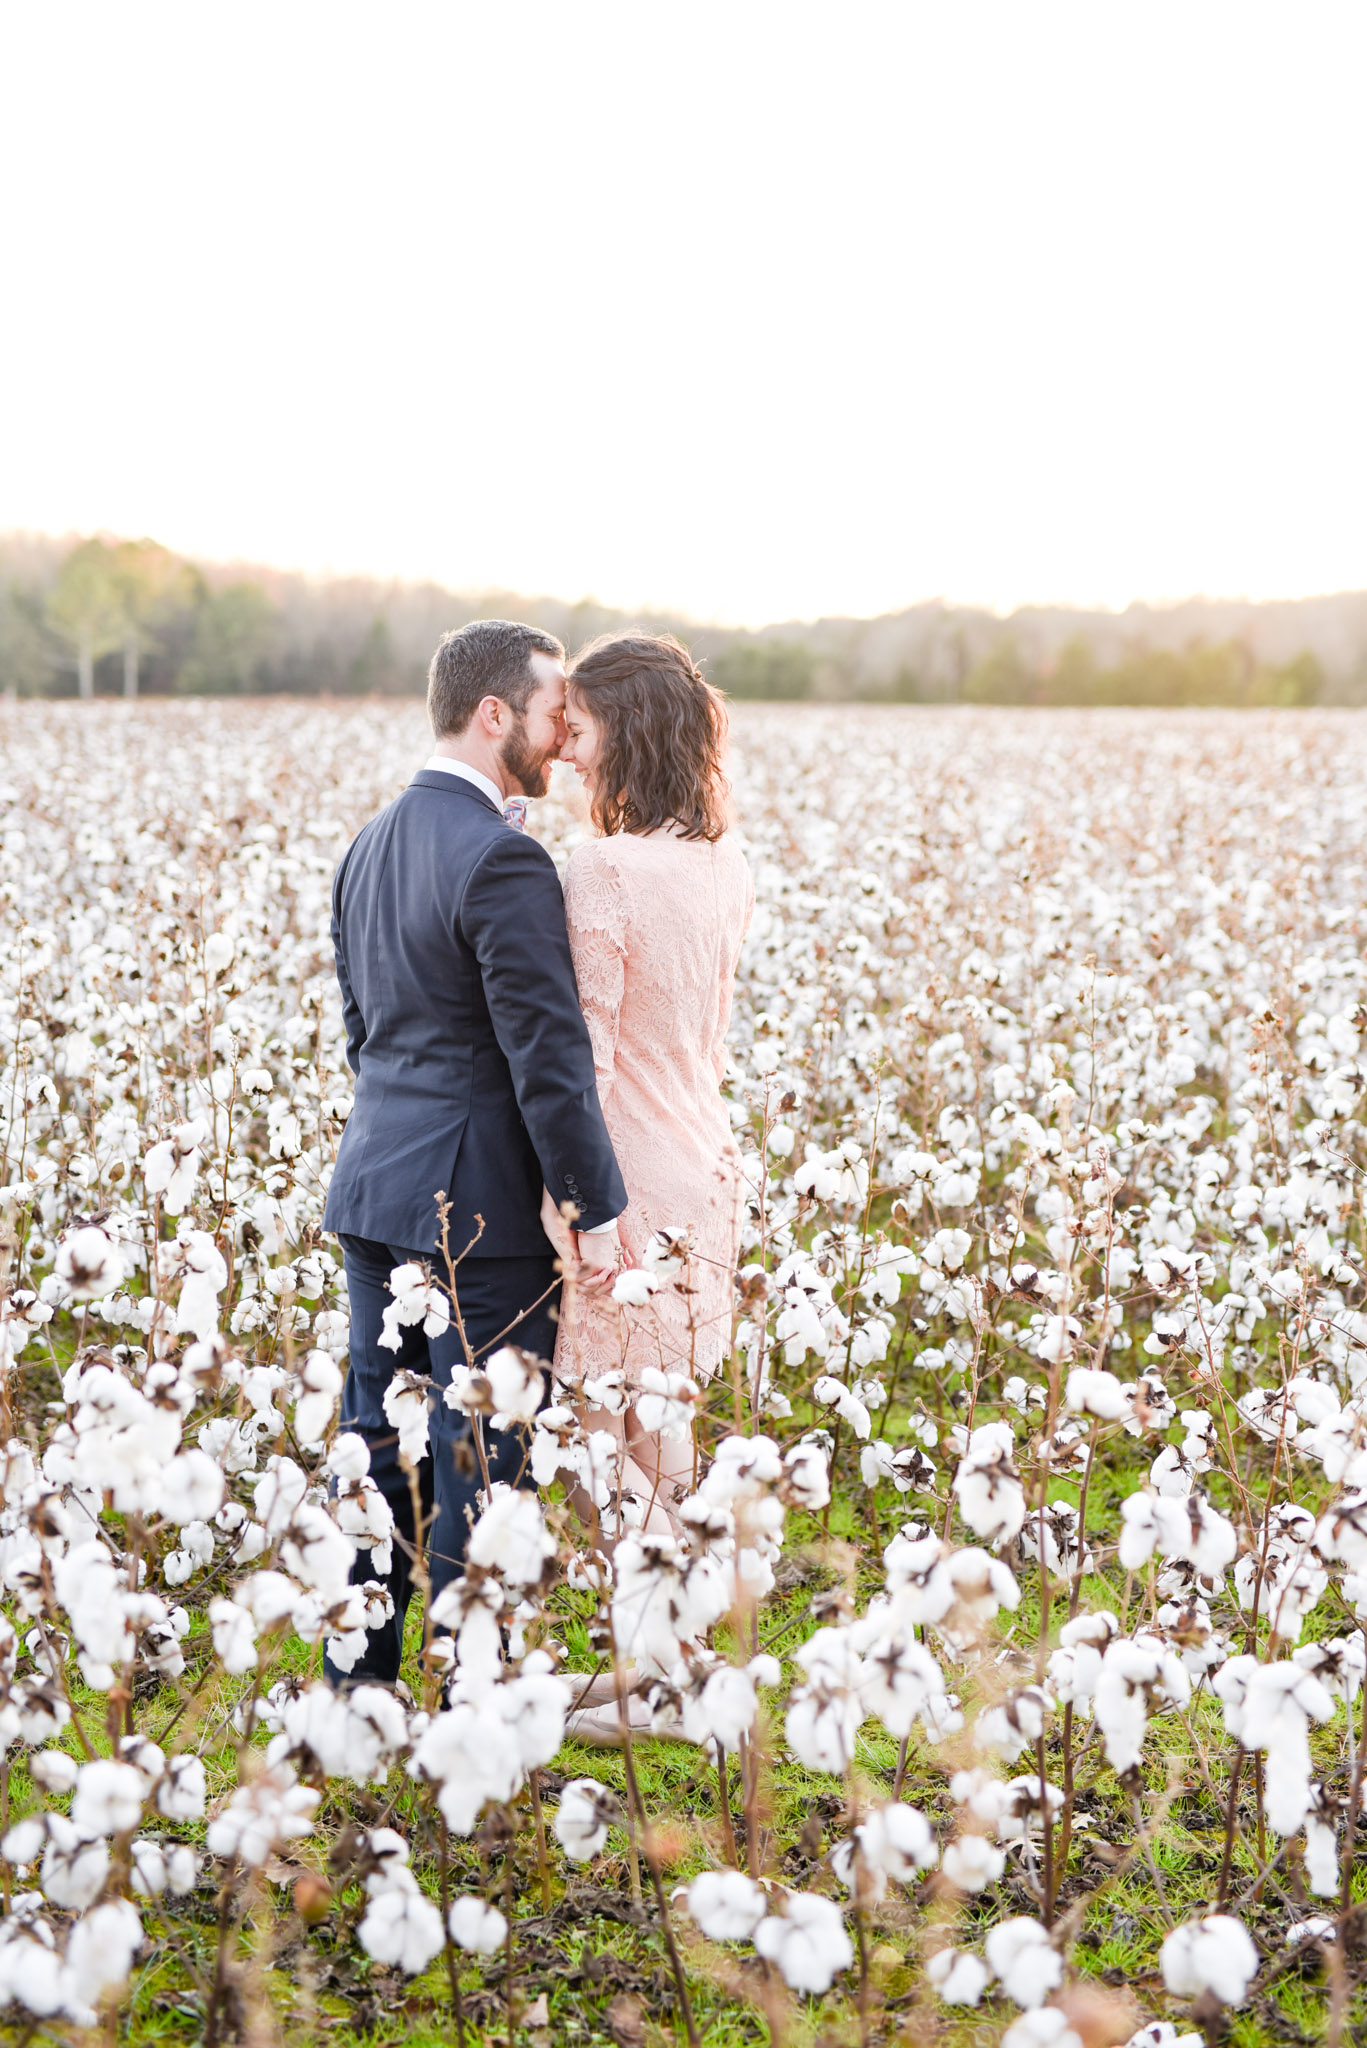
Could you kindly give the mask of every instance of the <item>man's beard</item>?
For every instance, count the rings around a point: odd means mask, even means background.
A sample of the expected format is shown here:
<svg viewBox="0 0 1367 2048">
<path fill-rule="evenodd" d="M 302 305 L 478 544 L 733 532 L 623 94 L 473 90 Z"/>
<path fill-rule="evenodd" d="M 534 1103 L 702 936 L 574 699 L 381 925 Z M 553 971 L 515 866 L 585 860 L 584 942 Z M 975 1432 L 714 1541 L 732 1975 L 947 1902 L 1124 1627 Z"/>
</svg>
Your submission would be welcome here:
<svg viewBox="0 0 1367 2048">
<path fill-rule="evenodd" d="M 521 714 L 515 714 L 511 727 L 502 744 L 499 757 L 505 772 L 529 799 L 546 796 L 550 782 L 550 765 L 555 756 L 555 748 L 535 753 L 527 742 L 525 720 Z"/>
</svg>

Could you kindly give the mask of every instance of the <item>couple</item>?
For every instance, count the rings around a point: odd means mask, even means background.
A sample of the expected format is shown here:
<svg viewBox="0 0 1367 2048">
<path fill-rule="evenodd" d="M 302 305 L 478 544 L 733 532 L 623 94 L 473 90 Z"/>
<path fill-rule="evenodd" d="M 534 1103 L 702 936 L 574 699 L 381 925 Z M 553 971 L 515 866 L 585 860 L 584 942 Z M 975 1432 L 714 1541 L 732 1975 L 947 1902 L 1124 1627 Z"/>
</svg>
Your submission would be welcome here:
<svg viewBox="0 0 1367 2048">
<path fill-rule="evenodd" d="M 355 1095 L 329 1191 L 324 1223 L 342 1245 L 350 1295 L 350 1355 L 340 1423 L 368 1441 L 372 1474 L 394 1512 L 393 1619 L 375 1631 L 348 1681 L 397 1679 L 414 1551 L 413 1497 L 382 1402 L 392 1375 L 406 1368 L 445 1386 L 464 1353 L 455 1325 L 430 1340 L 419 1325 L 401 1327 L 398 1353 L 380 1345 L 391 1270 L 424 1259 L 443 1282 L 438 1197 L 446 1195 L 453 1258 L 459 1315 L 476 1360 L 511 1342 L 553 1364 L 560 1379 L 623 1372 L 629 1390 L 649 1366 L 707 1378 L 728 1351 L 741 1210 L 738 1158 L 719 1088 L 737 959 L 754 901 L 746 860 L 724 829 L 726 708 L 675 640 L 632 635 L 600 639 L 567 666 L 558 640 L 525 624 L 481 619 L 445 636 L 432 659 L 427 697 L 436 750 L 402 794 L 353 841 L 334 879 L 332 932 Z M 433 1597 L 460 1571 L 480 1480 L 465 1416 L 430 1401 L 430 1450 L 418 1474 Z M 592 1426 L 619 1432 L 623 1490 L 650 1504 L 648 1527 L 668 1529 L 668 1505 L 692 1484 L 692 1447 L 648 1434 L 629 1407 L 616 1421 L 595 1411 Z M 529 800 L 545 795 L 555 759 L 572 763 L 586 786 L 596 836 L 572 853 L 563 892 L 551 856 L 522 829 Z M 690 1240 L 685 1283 L 638 1307 L 619 1306 L 611 1291 L 620 1268 L 636 1264 L 654 1232 L 681 1228 Z M 522 1432 L 485 1430 L 490 1481 L 523 1482 L 527 1452 Z M 559 1318 L 561 1266 L 578 1281 Z"/>
</svg>

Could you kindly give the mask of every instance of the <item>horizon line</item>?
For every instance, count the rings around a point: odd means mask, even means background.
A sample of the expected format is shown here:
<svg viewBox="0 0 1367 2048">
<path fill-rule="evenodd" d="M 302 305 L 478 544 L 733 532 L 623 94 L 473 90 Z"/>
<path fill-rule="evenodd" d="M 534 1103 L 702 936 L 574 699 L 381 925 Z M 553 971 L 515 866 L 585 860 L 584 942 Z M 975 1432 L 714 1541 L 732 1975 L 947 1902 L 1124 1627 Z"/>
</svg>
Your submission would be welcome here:
<svg viewBox="0 0 1367 2048">
<path fill-rule="evenodd" d="M 412 591 L 434 589 L 466 602 L 476 598 L 505 596 L 577 610 L 590 607 L 627 616 L 653 617 L 696 628 L 742 633 L 760 633 L 784 626 L 810 627 L 829 622 L 872 623 L 935 607 L 951 612 L 975 612 L 1005 622 L 1023 613 L 1051 611 L 1122 619 L 1132 612 L 1171 613 L 1192 605 L 1251 607 L 1296 606 L 1367 595 L 1367 584 L 1263 596 L 1193 590 L 1179 596 L 1132 596 L 1123 602 L 1067 597 L 1027 597 L 1008 602 L 949 596 L 942 592 L 914 597 L 877 611 L 823 610 L 740 620 L 705 614 L 658 599 L 627 603 L 589 591 L 573 597 L 498 580 L 461 584 L 430 573 L 369 568 L 310 567 L 240 554 L 214 554 L 107 527 L 54 533 L 42 528 L 0 527 L 0 548 L 12 542 L 72 548 L 93 538 L 108 542 L 149 541 L 201 569 L 295 578 L 313 585 L 367 583 Z"/>
</svg>

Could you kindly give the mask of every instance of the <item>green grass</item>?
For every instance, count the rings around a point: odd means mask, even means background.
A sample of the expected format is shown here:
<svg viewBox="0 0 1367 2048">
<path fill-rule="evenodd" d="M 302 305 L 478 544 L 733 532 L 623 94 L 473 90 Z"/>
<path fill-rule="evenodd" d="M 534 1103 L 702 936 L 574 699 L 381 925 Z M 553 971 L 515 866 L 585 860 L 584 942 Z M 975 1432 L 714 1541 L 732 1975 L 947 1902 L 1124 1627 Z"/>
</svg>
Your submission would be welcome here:
<svg viewBox="0 0 1367 2048">
<path fill-rule="evenodd" d="M 218 2038 L 252 2044 L 333 2042 L 340 2048 L 446 2048 L 456 2028 L 444 1961 L 410 1981 L 368 1960 L 353 1936 L 366 1899 L 345 1858 L 348 1828 L 390 1820 L 410 1838 L 418 1880 L 435 1896 L 440 1882 L 438 1852 L 418 1790 L 398 1772 L 383 1787 L 327 1787 L 317 1832 L 233 1896 L 232 1990 Z M 634 1899 L 627 1839 L 619 1830 L 587 1869 L 568 1864 L 550 1838 L 550 1900 L 543 1899 L 525 1793 L 511 1844 L 494 1826 L 451 1846 L 450 1882 L 511 1908 L 515 1934 L 511 2012 L 504 1958 L 463 1962 L 459 1978 L 468 2040 L 544 2048 L 561 2041 L 650 2045 L 683 2038 L 674 1987 L 648 1879 Z M 1227 1741 L 1218 1707 L 1202 1687 L 1187 1716 L 1159 1712 L 1150 1725 L 1139 1801 L 1162 1894 L 1136 1844 L 1134 1803 L 1092 1743 L 1077 1762 L 1077 1822 L 1058 1909 L 1081 1908 L 1072 1965 L 1105 1995 L 1134 1999 L 1133 2024 L 1169 2015 L 1186 2031 L 1191 2012 L 1165 1996 L 1157 1961 L 1169 1914 L 1175 1922 L 1214 1905 L 1223 1851 Z M 968 2012 L 939 2006 L 919 1969 L 928 1933 L 941 1927 L 972 1947 L 997 1918 L 1038 1909 L 1012 1863 L 1001 1885 L 981 1898 L 953 1902 L 933 1881 L 890 1894 L 869 1916 L 869 2039 L 987 2048 L 1017 2013 L 1000 1998 Z M 792 1515 L 777 1585 L 759 1614 L 759 1640 L 785 1658 L 785 1683 L 796 1674 L 791 1655 L 814 1627 L 813 1596 L 844 1581 L 861 1609 L 881 1585 L 880 1548 L 908 1517 L 942 1521 L 942 1506 L 881 1489 L 872 1508 L 845 1450 L 841 1486 L 826 1516 Z M 1246 2010 L 1228 2017 L 1228 2041 L 1244 2048 L 1326 2040 L 1329 2005 L 1324 1963 L 1313 1948 L 1289 1959 L 1280 1945 L 1285 1922 L 1334 1907 L 1306 1896 L 1294 1853 L 1255 1896 L 1257 1813 L 1253 1772 L 1244 1773 L 1230 1895 L 1267 1958 Z M 210 1872 L 189 1899 L 146 1915 L 150 1942 L 116 2031 L 119 2041 L 189 2048 L 205 2039 L 206 1991 L 214 1976 L 220 1898 Z M 838 1893 L 824 1856 L 843 1833 L 848 1790 L 840 1780 L 807 1771 L 769 1740 L 757 1848 L 765 1873 L 795 1887 Z M 655 1826 L 669 1891 L 727 1857 L 716 1772 L 695 1748 L 647 1740 L 635 1752 L 643 1800 Z M 737 2048 L 771 2038 L 762 1973 L 747 1946 L 715 1948 L 679 1919 L 698 2038 L 712 2048 Z M 822 2000 L 777 1999 L 784 2038 L 795 2048 L 832 2048 L 861 2039 L 853 1971 Z M 934 1748 L 918 1736 L 911 1742 L 903 1794 L 950 1833 L 949 1775 L 974 1757 L 965 1734 Z M 235 1784 L 234 1741 L 225 1724 L 242 1686 L 215 1679 L 194 1707 L 213 1800 Z M 1120 1438 L 1098 1462 L 1087 1505 L 1090 1529 L 1114 1530 L 1119 1499 L 1143 1477 L 1153 1446 Z M 186 1677 L 139 1697 L 137 1725 L 156 1740 L 179 1709 L 207 1652 L 206 1582 L 194 1584 Z M 1020 1657 L 1009 1683 L 1033 1677 L 1042 1610 L 1037 1569 L 1022 1567 L 1020 1608 L 998 1620 L 1001 1643 Z M 541 1779 L 548 1808 L 563 1780 L 586 1774 L 626 1791 L 622 1756 L 568 1742 Z M 853 1777 L 862 1797 L 887 1798 L 898 1766 L 898 1744 L 870 1721 L 861 1734 Z M 561 1587 L 550 1598 L 550 1620 L 575 1669 L 591 1670 L 590 1598 Z M 951 1421 L 943 1383 L 903 1370 L 896 1408 L 874 1422 L 894 1438 L 916 1397 Z M 1080 1589 L 1082 1607 L 1122 1609 L 1126 1584 L 1104 1550 Z M 1329 1785 L 1346 1784 L 1343 1715 L 1312 1738 L 1318 1772 Z M 328 1916 L 310 1927 L 295 1908 L 296 1873 L 315 1872 L 333 1887 Z M 97 1749 L 107 1749 L 106 1699 L 75 1686 L 73 1700 Z M 274 1674 L 317 1675 L 322 1653 L 294 1640 L 281 1646 Z M 10 1821 L 34 1802 L 29 1780 L 17 1759 L 7 1781 Z M 1367 2040 L 1367 1992 L 1358 1986 L 1346 2017 L 1345 2043 Z M 1306 1637 L 1336 1632 L 1345 1622 L 1330 1597 L 1312 1616 Z M 418 1602 L 409 1615 L 407 1672 L 416 1686 L 422 1622 Z M 945 1665 L 970 1714 L 978 1694 L 965 1668 Z M 1059 1783 L 1064 1761 L 1056 1724 L 1045 1746 L 1048 1775 Z M 1132 1629 L 1152 1595 L 1139 1575 L 1128 1595 Z M 1051 1635 L 1067 1613 L 1068 1587 L 1053 1588 Z M 1218 1799 L 1204 1783 L 1192 1737 L 1210 1756 Z M 1060 1479 L 1050 1497 L 1078 1500 L 1076 1480 Z M 78 2035 L 54 2024 L 37 2037 L 76 2043 Z M 1367 1928 L 1367 1866 L 1354 1879 Z M 782 1434 L 795 1435 L 811 1418 L 800 1410 Z M 1006 1775 L 1034 1771 L 1027 1754 Z M 733 1815 L 744 1858 L 743 1815 Z"/>
</svg>

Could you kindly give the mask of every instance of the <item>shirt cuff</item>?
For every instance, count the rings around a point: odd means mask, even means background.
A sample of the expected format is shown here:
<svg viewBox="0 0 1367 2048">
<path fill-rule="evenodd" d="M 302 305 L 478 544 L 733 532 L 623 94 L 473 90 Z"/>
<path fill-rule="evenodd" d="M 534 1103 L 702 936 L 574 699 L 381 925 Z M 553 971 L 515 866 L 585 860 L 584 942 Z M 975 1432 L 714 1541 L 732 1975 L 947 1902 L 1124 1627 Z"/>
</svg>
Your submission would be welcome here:
<svg viewBox="0 0 1367 2048">
<path fill-rule="evenodd" d="M 619 1217 L 612 1217 L 588 1230 L 580 1229 L 580 1235 L 599 1235 L 608 1236 L 620 1242 L 619 1226 Z"/>
</svg>

